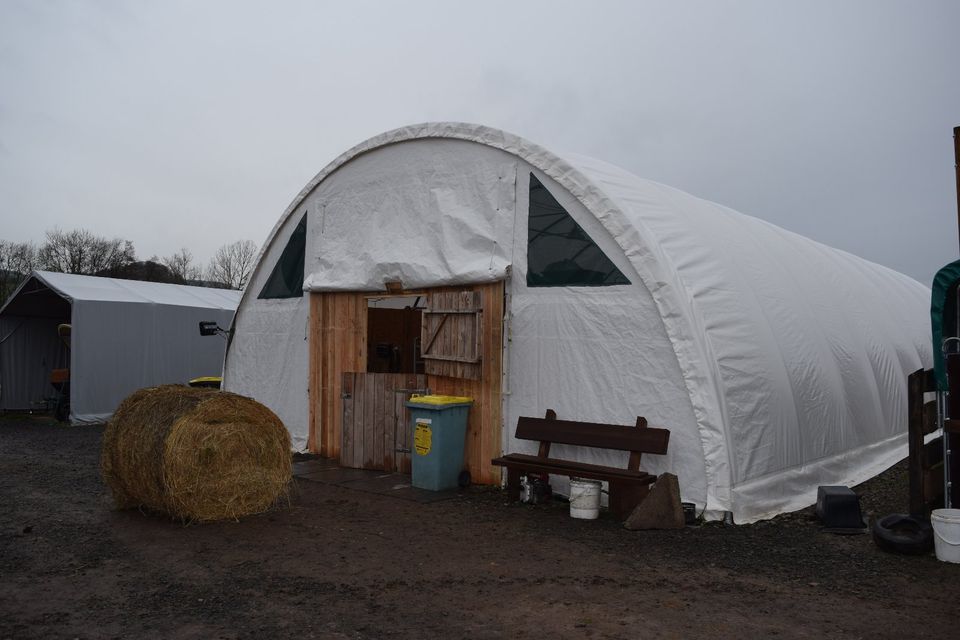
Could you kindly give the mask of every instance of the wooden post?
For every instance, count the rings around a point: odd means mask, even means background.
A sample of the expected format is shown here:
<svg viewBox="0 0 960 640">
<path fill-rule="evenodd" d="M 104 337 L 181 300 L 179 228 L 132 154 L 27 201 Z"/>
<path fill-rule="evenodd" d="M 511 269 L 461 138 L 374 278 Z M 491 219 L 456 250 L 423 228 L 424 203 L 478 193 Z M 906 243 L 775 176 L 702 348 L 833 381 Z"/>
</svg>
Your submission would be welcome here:
<svg viewBox="0 0 960 640">
<path fill-rule="evenodd" d="M 909 511 L 912 515 L 926 515 L 927 506 L 923 492 L 923 471 L 921 463 L 921 451 L 923 447 L 923 422 L 924 382 L 925 370 L 921 369 L 908 376 L 908 445 Z"/>
<path fill-rule="evenodd" d="M 908 464 L 909 488 L 909 507 L 911 515 L 920 516 L 927 516 L 932 508 L 937 508 L 943 505 L 944 493 L 944 441 L 941 436 L 925 443 L 925 437 L 938 430 L 937 409 L 936 402 L 924 402 L 924 393 L 936 391 L 936 383 L 932 369 L 928 370 L 921 369 L 908 376 L 908 424 L 909 460 Z M 945 424 L 949 425 L 951 421 L 947 420 Z"/>
<path fill-rule="evenodd" d="M 546 441 L 541 441 L 539 445 L 538 456 L 545 458 L 549 457 L 550 450 L 552 442 Z M 552 409 L 547 409 L 545 415 L 545 419 L 550 420 L 557 420 L 556 412 Z"/>
<path fill-rule="evenodd" d="M 945 466 L 945 474 L 950 482 L 950 488 L 945 487 L 944 502 L 946 506 L 956 506 L 960 497 L 960 478 L 958 474 L 960 470 L 960 447 L 955 442 L 960 441 L 960 435 L 946 433 L 942 436 L 944 440 Z M 960 126 L 956 126 L 954 132 L 955 169 L 958 219 L 958 238 L 960 238 Z"/>
<path fill-rule="evenodd" d="M 321 345 L 320 329 L 322 325 L 322 311 L 320 294 L 309 292 L 309 296 L 308 347 L 308 436 L 307 449 L 313 453 L 328 453 L 322 449 L 322 443 L 319 439 L 321 417 L 320 413 L 322 384 Z"/>
</svg>

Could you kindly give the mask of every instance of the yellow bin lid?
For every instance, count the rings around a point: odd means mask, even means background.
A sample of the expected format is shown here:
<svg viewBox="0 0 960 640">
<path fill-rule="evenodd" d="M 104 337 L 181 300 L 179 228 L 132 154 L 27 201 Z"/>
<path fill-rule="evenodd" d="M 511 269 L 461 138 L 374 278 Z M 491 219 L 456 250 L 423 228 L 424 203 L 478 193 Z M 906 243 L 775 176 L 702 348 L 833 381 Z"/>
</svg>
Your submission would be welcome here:
<svg viewBox="0 0 960 640">
<path fill-rule="evenodd" d="M 473 398 L 467 397 L 443 395 L 419 395 L 415 394 L 410 397 L 409 402 L 424 405 L 434 405 L 438 406 L 462 404 L 473 404 Z"/>
</svg>

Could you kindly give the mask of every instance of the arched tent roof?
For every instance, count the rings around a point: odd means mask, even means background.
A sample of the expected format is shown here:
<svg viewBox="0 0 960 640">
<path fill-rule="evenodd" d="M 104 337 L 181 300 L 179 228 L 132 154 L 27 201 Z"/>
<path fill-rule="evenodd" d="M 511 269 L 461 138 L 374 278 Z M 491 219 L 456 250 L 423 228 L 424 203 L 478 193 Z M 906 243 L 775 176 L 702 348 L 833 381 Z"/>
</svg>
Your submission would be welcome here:
<svg viewBox="0 0 960 640">
<path fill-rule="evenodd" d="M 578 156 L 561 156 L 514 135 L 483 126 L 439 122 L 396 129 L 359 144 L 330 163 L 298 194 L 269 236 L 260 257 L 307 198 L 329 177 L 367 153 L 402 143 L 434 139 L 467 141 L 509 153 L 546 175 L 578 201 L 600 223 L 626 257 L 654 301 L 674 351 L 695 415 L 707 481 L 705 504 L 711 512 L 734 511 L 743 521 L 808 504 L 812 483 L 818 480 L 856 482 L 880 471 L 903 454 L 905 412 L 904 373 L 930 364 L 929 331 L 924 317 L 930 291 L 908 277 L 718 205 L 632 175 L 609 164 Z M 335 273 L 313 273 L 307 267 L 305 290 L 380 289 L 377 280 L 338 282 Z M 503 255 L 491 257 L 488 272 L 460 273 L 464 281 L 502 278 L 510 261 Z M 249 287 L 237 313 L 240 320 L 246 302 L 258 294 Z M 405 277 L 403 283 L 412 286 L 437 283 L 420 283 Z"/>
</svg>

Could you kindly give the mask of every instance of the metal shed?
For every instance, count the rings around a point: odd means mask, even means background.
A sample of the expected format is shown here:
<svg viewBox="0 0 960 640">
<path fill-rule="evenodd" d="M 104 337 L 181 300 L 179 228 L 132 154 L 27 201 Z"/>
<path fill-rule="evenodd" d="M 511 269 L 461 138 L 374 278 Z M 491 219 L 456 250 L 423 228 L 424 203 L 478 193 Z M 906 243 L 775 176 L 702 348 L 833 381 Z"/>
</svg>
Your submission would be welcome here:
<svg viewBox="0 0 960 640">
<path fill-rule="evenodd" d="M 27 410 L 51 395 L 50 376 L 52 369 L 70 367 L 71 423 L 101 422 L 109 418 L 122 398 L 138 388 L 166 383 L 182 383 L 199 375 L 217 375 L 221 372 L 226 341 L 200 337 L 197 325 L 202 320 L 215 320 L 223 327 L 229 326 L 242 292 L 238 291 L 47 272 L 34 270 L 0 309 L 0 410 Z M 72 324 L 72 348 L 64 350 L 56 330 L 59 324 Z"/>
</svg>

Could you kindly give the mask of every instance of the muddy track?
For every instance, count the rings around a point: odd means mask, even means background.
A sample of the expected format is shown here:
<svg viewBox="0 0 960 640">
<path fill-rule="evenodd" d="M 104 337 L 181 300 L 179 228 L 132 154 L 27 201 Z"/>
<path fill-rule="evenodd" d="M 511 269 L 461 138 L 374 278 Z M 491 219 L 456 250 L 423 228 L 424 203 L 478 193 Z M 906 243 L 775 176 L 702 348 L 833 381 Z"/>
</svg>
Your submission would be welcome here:
<svg viewBox="0 0 960 640">
<path fill-rule="evenodd" d="M 958 627 L 953 609 L 942 604 L 960 599 L 960 565 L 941 564 L 933 557 L 894 556 L 879 551 L 868 536 L 839 536 L 822 533 L 808 511 L 749 526 L 727 527 L 719 524 L 668 532 L 628 532 L 607 516 L 592 522 L 571 520 L 563 503 L 534 507 L 510 503 L 499 490 L 472 490 L 446 501 L 424 505 L 299 479 L 289 508 L 235 522 L 189 527 L 135 511 L 115 512 L 96 468 L 102 429 L 3 419 L 0 423 L 0 638 L 504 638 L 527 637 L 581 638 L 790 637 L 951 637 Z M 905 509 L 905 468 L 901 465 L 859 488 L 865 510 L 876 516 Z"/>
</svg>

